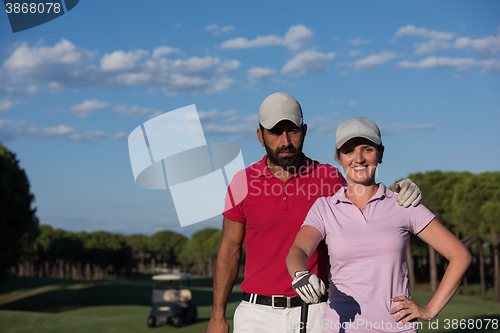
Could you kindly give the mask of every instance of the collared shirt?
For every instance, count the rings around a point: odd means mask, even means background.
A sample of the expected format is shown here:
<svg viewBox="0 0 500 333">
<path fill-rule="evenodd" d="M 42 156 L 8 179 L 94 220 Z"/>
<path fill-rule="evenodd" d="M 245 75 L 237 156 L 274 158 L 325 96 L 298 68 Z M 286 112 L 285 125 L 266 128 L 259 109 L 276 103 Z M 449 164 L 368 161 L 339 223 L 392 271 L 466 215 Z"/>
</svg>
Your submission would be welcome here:
<svg viewBox="0 0 500 333">
<path fill-rule="evenodd" d="M 389 314 L 389 310 L 398 304 L 391 301 L 392 297 L 404 295 L 410 297 L 408 286 L 408 273 L 406 261 L 406 251 L 407 241 L 411 234 L 417 234 L 426 227 L 435 216 L 422 204 L 415 207 L 404 208 L 397 203 L 395 194 L 380 183 L 376 194 L 369 200 L 364 209 L 364 215 L 346 196 L 344 187 L 331 197 L 318 199 L 311 209 L 303 224 L 315 227 L 326 241 L 330 258 L 331 274 L 329 306 L 324 317 L 327 323 L 331 323 L 333 330 L 326 329 L 327 332 L 338 332 L 334 325 L 344 322 L 353 322 L 345 332 L 415 332 L 393 321 L 395 316 Z M 385 326 L 381 327 L 383 321 Z"/>
<path fill-rule="evenodd" d="M 318 197 L 331 195 L 347 183 L 335 167 L 313 161 L 302 154 L 302 162 L 297 173 L 284 182 L 272 174 L 267 167 L 266 161 L 267 155 L 260 161 L 242 171 L 233 178 L 226 199 L 225 217 L 244 224 L 246 229 L 245 240 L 246 261 L 245 270 L 245 277 L 240 289 L 248 293 L 255 293 L 268 296 L 275 295 L 297 296 L 291 285 L 292 280 L 288 273 L 285 260 L 294 239 L 309 210 Z M 319 251 L 315 251 L 308 263 L 308 269 L 323 279 L 327 283 L 328 275 L 326 248 L 324 243 L 318 247 Z"/>
</svg>

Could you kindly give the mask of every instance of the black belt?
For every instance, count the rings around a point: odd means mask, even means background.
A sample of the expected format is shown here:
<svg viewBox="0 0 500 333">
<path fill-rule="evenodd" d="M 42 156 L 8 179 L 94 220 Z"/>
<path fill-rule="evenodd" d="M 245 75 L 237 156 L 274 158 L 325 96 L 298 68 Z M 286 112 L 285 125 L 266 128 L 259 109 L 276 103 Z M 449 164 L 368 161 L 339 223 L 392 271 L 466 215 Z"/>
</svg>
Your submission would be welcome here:
<svg viewBox="0 0 500 333">
<path fill-rule="evenodd" d="M 272 306 L 272 308 L 279 309 L 291 308 L 301 306 L 302 302 L 300 297 L 288 297 L 281 295 L 266 296 L 257 294 L 250 294 L 243 292 L 243 300 L 255 304 L 265 305 L 268 306 Z M 320 298 L 320 302 L 326 302 L 328 299 L 328 293 L 326 293 Z"/>
</svg>

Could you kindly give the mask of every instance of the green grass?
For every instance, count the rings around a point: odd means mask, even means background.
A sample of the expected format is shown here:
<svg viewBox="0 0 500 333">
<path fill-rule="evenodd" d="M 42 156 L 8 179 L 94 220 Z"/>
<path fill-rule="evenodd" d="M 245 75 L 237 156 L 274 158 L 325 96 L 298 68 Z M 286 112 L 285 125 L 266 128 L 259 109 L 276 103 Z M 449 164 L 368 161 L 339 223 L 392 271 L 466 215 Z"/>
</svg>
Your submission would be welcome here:
<svg viewBox="0 0 500 333">
<path fill-rule="evenodd" d="M 177 329 L 171 326 L 161 326 L 153 329 L 147 328 L 146 321 L 151 307 L 150 303 L 151 283 L 150 276 L 139 276 L 135 278 L 87 282 L 42 278 L 12 278 L 0 286 L 0 332 L 76 332 L 89 332 L 93 333 L 108 332 L 180 332 L 205 332 L 209 320 L 212 301 L 212 278 L 196 278 L 191 280 L 191 289 L 198 308 L 200 321 Z M 423 323 L 423 329 L 419 332 L 500 332 L 500 328 L 495 329 L 484 330 L 467 329 L 463 330 L 446 329 L 446 319 L 480 319 L 487 318 L 500 320 L 500 304 L 468 294 L 464 295 L 456 295 L 443 311 L 432 323 L 437 329 L 428 328 L 428 323 Z M 232 315 L 241 298 L 241 291 L 238 283 L 233 290 L 227 312 L 228 322 L 232 327 Z M 414 300 L 420 304 L 425 304 L 432 294 L 421 289 L 412 293 Z M 483 320 L 483 326 L 487 323 Z"/>
<path fill-rule="evenodd" d="M 430 323 L 435 328 L 429 327 L 429 323 L 422 321 L 422 328 L 419 332 L 471 332 L 500 332 L 500 303 L 489 300 L 481 300 L 479 296 L 465 295 L 457 294 L 452 299 L 435 319 Z M 453 329 L 452 322 L 455 318 L 459 323 L 470 319 L 477 320 L 481 320 L 483 325 L 483 329 L 472 329 L 475 325 L 471 325 L 471 329 Z M 417 304 L 427 304 L 432 296 L 431 292 L 421 291 L 413 291 L 412 298 Z M 499 324 L 498 329 L 493 329 L 491 323 L 488 330 L 485 329 L 486 322 L 485 319 L 495 319 Z"/>
<path fill-rule="evenodd" d="M 86 282 L 43 278 L 13 278 L 0 286 L 0 332 L 90 332 L 94 333 L 107 332 L 150 332 L 174 331 L 179 333 L 198 332 L 205 332 L 209 320 L 212 301 L 212 278 L 192 278 L 190 288 L 198 308 L 200 322 L 193 324 L 187 324 L 181 328 L 175 328 L 169 325 L 151 329 L 147 327 L 146 321 L 151 309 L 150 301 L 152 284 L 150 276 L 140 276 L 127 279 Z M 241 291 L 238 284 L 231 295 L 228 310 L 228 322 L 232 326 L 232 315 L 241 298 Z"/>
</svg>

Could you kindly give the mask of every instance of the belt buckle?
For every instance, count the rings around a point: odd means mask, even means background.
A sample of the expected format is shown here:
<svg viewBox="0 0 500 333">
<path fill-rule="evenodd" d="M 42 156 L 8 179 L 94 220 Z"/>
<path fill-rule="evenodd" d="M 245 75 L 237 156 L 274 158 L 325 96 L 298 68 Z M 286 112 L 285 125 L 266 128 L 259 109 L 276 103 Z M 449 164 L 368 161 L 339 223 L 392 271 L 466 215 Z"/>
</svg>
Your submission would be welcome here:
<svg viewBox="0 0 500 333">
<path fill-rule="evenodd" d="M 280 309 L 291 308 L 291 298 L 284 295 L 273 295 L 271 296 L 272 300 L 271 305 L 273 309 Z M 285 306 L 275 306 L 275 298 L 278 298 L 276 297 L 285 298 L 286 298 L 287 302 L 287 305 Z"/>
</svg>

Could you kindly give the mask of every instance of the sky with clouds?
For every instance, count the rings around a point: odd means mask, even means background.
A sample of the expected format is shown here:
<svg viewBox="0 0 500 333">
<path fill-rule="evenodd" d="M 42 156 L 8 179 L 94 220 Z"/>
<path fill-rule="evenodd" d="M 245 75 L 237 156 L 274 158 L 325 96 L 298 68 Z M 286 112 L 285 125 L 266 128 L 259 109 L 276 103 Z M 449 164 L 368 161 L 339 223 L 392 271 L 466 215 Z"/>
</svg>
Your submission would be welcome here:
<svg viewBox="0 0 500 333">
<path fill-rule="evenodd" d="M 388 184 L 411 173 L 432 170 L 482 172 L 499 170 L 500 157 L 500 1 L 394 1 L 372 2 L 323 1 L 278 3 L 266 1 L 238 2 L 164 1 L 84 0 L 68 13 L 41 26 L 13 34 L 5 12 L 0 19 L 0 140 L 15 153 L 28 175 L 41 223 L 73 231 L 107 230 L 112 232 L 151 234 L 163 228 L 189 235 L 203 227 L 221 227 L 221 216 L 184 228 L 180 227 L 169 191 L 145 190 L 135 185 L 128 153 L 127 137 L 134 128 L 159 115 L 195 103 L 208 142 L 234 142 L 240 146 L 246 166 L 262 158 L 265 152 L 256 138 L 258 108 L 265 97 L 279 91 L 289 92 L 301 103 L 308 129 L 303 151 L 311 158 L 333 165 L 335 128 L 341 121 L 354 116 L 367 116 L 379 125 L 386 150 L 383 163 L 377 172 L 378 180 Z"/>
</svg>

